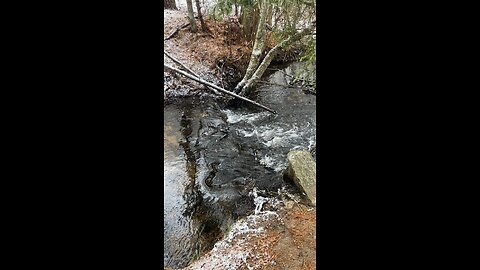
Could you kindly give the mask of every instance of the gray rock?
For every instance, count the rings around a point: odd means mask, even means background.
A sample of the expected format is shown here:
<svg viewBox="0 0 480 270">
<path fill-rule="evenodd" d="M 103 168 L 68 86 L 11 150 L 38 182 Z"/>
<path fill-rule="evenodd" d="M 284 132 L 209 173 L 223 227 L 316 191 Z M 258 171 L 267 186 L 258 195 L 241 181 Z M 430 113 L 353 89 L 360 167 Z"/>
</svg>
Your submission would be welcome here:
<svg viewBox="0 0 480 270">
<path fill-rule="evenodd" d="M 311 206 L 316 206 L 316 164 L 312 157 L 310 152 L 305 150 L 300 151 L 296 150 L 289 152 L 287 157 L 289 166 L 288 167 L 288 175 L 306 196 L 308 201 Z"/>
</svg>

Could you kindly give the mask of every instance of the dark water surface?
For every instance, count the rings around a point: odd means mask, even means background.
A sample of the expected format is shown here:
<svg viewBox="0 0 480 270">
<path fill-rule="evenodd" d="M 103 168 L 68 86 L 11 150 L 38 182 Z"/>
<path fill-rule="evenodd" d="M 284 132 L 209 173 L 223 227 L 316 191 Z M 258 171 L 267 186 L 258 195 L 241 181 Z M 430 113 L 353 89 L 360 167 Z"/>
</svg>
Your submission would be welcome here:
<svg viewBox="0 0 480 270">
<path fill-rule="evenodd" d="M 258 89 L 254 96 L 256 101 L 278 111 L 277 116 L 249 105 L 225 107 L 206 97 L 186 98 L 175 104 L 166 105 L 164 109 L 164 255 L 164 265 L 176 268 L 185 266 L 202 252 L 212 248 L 215 241 L 219 240 L 237 218 L 253 213 L 255 206 L 249 192 L 255 187 L 268 196 L 285 187 L 295 189 L 283 180 L 283 173 L 287 167 L 286 156 L 290 149 L 309 149 L 316 143 L 316 96 L 306 94 L 300 89 L 285 88 L 280 86 L 263 86 Z M 281 72 L 275 72 L 268 77 L 269 81 L 285 85 L 286 76 Z M 294 64 L 283 70 L 291 75 Z"/>
</svg>

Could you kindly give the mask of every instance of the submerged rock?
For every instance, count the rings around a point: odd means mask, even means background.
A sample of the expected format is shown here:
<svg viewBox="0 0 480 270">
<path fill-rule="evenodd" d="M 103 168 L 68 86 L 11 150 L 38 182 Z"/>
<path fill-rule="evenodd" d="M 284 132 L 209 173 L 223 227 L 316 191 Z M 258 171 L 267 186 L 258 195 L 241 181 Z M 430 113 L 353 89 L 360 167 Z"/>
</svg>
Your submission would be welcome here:
<svg viewBox="0 0 480 270">
<path fill-rule="evenodd" d="M 301 191 L 305 193 L 309 203 L 314 206 L 316 206 L 316 164 L 312 157 L 311 153 L 309 151 L 301 150 L 302 151 L 297 150 L 293 151 L 290 151 L 287 156 L 288 162 L 288 175 L 300 189 Z"/>
</svg>

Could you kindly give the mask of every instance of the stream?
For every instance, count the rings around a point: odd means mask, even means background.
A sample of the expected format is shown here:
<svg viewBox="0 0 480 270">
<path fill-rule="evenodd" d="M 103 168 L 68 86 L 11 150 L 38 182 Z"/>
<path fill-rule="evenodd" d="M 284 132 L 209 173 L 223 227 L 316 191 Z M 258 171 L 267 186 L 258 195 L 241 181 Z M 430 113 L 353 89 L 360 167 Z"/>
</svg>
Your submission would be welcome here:
<svg viewBox="0 0 480 270">
<path fill-rule="evenodd" d="M 279 112 L 275 115 L 246 103 L 226 106 L 206 96 L 183 98 L 178 102 L 164 106 L 164 265 L 173 268 L 183 268 L 203 253 L 213 248 L 216 241 L 220 240 L 238 218 L 254 213 L 256 207 L 251 191 L 255 188 L 262 197 L 276 196 L 281 189 L 294 193 L 299 191 L 284 178 L 284 173 L 287 166 L 286 154 L 293 149 L 311 149 L 316 143 L 316 96 L 308 94 L 298 88 L 286 88 L 282 86 L 263 84 L 256 89 L 252 99 Z M 263 79 L 276 84 L 286 84 L 290 77 L 284 74 L 292 74 L 299 64 L 291 64 L 285 68 L 268 75 Z"/>
</svg>

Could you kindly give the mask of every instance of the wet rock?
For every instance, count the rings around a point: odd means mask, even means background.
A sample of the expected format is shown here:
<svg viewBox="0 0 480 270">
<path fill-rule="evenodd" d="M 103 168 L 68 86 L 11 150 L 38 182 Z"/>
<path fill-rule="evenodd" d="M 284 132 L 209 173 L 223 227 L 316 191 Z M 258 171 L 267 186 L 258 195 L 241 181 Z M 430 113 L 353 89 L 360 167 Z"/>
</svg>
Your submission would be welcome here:
<svg viewBox="0 0 480 270">
<path fill-rule="evenodd" d="M 297 151 L 290 151 L 287 156 L 288 162 L 288 175 L 300 189 L 301 191 L 305 193 L 309 203 L 313 206 L 316 206 L 316 164 L 311 155 L 310 151 L 300 150 L 302 151 L 295 150 Z"/>
</svg>

